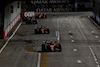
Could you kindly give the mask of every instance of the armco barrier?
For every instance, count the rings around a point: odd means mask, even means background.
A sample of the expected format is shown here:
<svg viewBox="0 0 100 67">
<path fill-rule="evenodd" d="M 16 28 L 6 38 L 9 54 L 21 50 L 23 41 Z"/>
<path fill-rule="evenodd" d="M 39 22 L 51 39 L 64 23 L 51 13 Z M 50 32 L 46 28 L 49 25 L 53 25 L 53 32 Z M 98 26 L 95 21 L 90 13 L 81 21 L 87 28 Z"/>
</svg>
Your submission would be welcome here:
<svg viewBox="0 0 100 67">
<path fill-rule="evenodd" d="M 6 38 L 8 34 L 12 29 L 15 25 L 20 19 L 21 17 L 21 12 L 12 22 L 8 25 L 4 31 L 4 40 Z"/>
<path fill-rule="evenodd" d="M 32 17 L 36 15 L 35 14 L 34 11 L 24 11 L 22 12 L 9 24 L 4 31 L 4 37 L 3 35 L 4 39 L 6 38 L 8 34 L 16 24 L 20 19 L 28 16 L 28 17 Z"/>
</svg>

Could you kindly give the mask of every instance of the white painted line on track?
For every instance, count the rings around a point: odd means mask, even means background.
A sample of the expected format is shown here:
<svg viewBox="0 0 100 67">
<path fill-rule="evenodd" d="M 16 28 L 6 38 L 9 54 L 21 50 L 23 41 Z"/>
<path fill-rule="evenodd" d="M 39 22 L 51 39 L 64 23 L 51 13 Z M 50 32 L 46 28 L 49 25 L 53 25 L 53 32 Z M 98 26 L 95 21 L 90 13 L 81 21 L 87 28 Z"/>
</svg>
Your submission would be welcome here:
<svg viewBox="0 0 100 67">
<path fill-rule="evenodd" d="M 80 65 L 82 62 L 81 60 L 77 60 L 77 61 Z"/>
<path fill-rule="evenodd" d="M 78 49 L 74 49 L 72 50 L 76 52 L 77 50 Z"/>
<path fill-rule="evenodd" d="M 58 43 L 60 39 L 59 28 L 59 19 L 57 19 L 57 39 Z"/>
<path fill-rule="evenodd" d="M 99 36 L 95 36 L 95 38 L 99 38 Z"/>
<path fill-rule="evenodd" d="M 97 65 L 97 67 L 100 67 L 97 62 L 98 62 L 97 58 L 94 52 L 93 53 L 93 48 L 92 50 L 91 46 L 88 46 L 92 54 L 95 61 Z M 78 26 L 78 27 L 82 35 L 87 42 L 87 39 L 81 29 L 76 20 L 75 18 L 76 25 Z M 94 33 L 94 31 L 91 32 Z"/>
<path fill-rule="evenodd" d="M 98 62 L 95 63 L 98 64 Z"/>
<path fill-rule="evenodd" d="M 92 34 L 94 34 L 94 31 L 91 31 Z"/>
<path fill-rule="evenodd" d="M 40 60 L 41 62 L 41 52 L 40 54 L 39 52 L 38 57 L 37 67 L 40 67 L 40 62 L 41 64 Z"/>
<path fill-rule="evenodd" d="M 72 38 L 73 38 L 73 36 L 69 36 Z"/>
<path fill-rule="evenodd" d="M 73 40 L 71 40 L 71 42 L 76 42 Z"/>
<path fill-rule="evenodd" d="M 100 40 L 99 41 L 100 43 Z"/>
<path fill-rule="evenodd" d="M 80 31 L 85 40 L 87 41 L 87 40 L 81 29 L 78 24 L 76 20 L 75 18 L 75 20 L 76 24 Z"/>
<path fill-rule="evenodd" d="M 60 38 L 59 31 L 58 32 L 58 36 L 57 39 L 59 43 Z"/>
<path fill-rule="evenodd" d="M 92 49 L 90 45 L 89 48 L 92 54 L 95 61 L 96 63 L 98 61 L 97 58 Z"/>
<path fill-rule="evenodd" d="M 69 34 L 73 32 L 69 31 Z"/>
<path fill-rule="evenodd" d="M 97 65 L 97 67 L 100 67 L 100 65 Z"/>
<path fill-rule="evenodd" d="M 59 31 L 56 31 L 55 33 L 57 38 L 58 43 L 60 38 Z"/>
<path fill-rule="evenodd" d="M 56 32 L 55 30 L 56 38 L 58 34 L 57 35 L 57 30 Z"/>
<path fill-rule="evenodd" d="M 9 38 L 4 45 L 0 50 L 0 54 L 2 52 L 7 45 L 11 39 L 15 34 L 21 25 L 23 23 L 21 22 L 13 33 Z"/>
</svg>

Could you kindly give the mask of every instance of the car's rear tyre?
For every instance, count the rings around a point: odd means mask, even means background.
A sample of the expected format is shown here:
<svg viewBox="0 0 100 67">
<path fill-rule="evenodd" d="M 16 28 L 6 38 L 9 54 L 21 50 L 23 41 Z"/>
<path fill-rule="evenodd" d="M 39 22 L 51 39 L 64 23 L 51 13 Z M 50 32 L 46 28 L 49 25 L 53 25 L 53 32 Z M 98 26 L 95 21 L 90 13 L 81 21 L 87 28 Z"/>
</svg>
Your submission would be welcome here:
<svg viewBox="0 0 100 67">
<path fill-rule="evenodd" d="M 34 24 L 37 24 L 37 20 L 34 20 Z"/>
<path fill-rule="evenodd" d="M 45 15 L 45 18 L 47 18 L 47 15 Z"/>
<path fill-rule="evenodd" d="M 47 46 L 47 51 L 50 52 L 51 52 L 51 47 L 49 46 Z"/>
<path fill-rule="evenodd" d="M 59 51 L 57 52 L 61 52 L 62 50 L 60 43 L 58 46 Z"/>
<path fill-rule="evenodd" d="M 34 31 L 35 34 L 38 34 L 38 32 L 36 28 Z"/>
<path fill-rule="evenodd" d="M 48 28 L 45 32 L 45 34 L 49 34 L 50 32 Z"/>
<path fill-rule="evenodd" d="M 33 21 L 32 24 L 37 24 L 37 22 L 35 21 Z"/>
<path fill-rule="evenodd" d="M 57 47 L 55 45 L 54 48 L 54 52 L 55 52 Z"/>
<path fill-rule="evenodd" d="M 42 44 L 42 52 L 45 52 L 45 46 L 46 45 Z"/>
</svg>

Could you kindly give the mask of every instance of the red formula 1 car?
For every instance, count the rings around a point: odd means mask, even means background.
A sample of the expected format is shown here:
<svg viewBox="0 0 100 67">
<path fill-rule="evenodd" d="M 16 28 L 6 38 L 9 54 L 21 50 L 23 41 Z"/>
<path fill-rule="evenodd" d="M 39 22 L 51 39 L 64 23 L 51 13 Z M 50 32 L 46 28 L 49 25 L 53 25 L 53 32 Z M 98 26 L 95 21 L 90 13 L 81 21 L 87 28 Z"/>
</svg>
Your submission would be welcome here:
<svg viewBox="0 0 100 67">
<path fill-rule="evenodd" d="M 37 30 L 36 28 L 34 32 L 36 33 L 34 34 L 49 34 L 50 32 L 48 28 L 43 27 L 39 28 L 37 26 Z"/>
<path fill-rule="evenodd" d="M 61 52 L 62 50 L 61 45 L 58 43 L 44 43 L 46 44 L 42 44 L 41 48 L 42 46 L 42 52 Z"/>
</svg>

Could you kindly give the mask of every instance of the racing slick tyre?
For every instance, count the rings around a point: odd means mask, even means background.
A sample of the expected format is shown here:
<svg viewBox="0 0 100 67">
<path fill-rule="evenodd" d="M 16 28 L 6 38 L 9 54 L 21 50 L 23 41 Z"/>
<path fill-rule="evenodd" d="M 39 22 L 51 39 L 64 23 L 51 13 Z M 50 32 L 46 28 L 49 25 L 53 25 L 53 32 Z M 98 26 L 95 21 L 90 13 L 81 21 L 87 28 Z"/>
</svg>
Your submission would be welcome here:
<svg viewBox="0 0 100 67">
<path fill-rule="evenodd" d="M 31 23 L 33 24 L 37 24 L 37 21 L 35 20 Z"/>
<path fill-rule="evenodd" d="M 47 18 L 47 15 L 45 15 L 45 18 Z"/>
<path fill-rule="evenodd" d="M 36 34 L 38 34 L 39 33 L 36 28 L 34 32 Z"/>
<path fill-rule="evenodd" d="M 51 52 L 51 47 L 49 46 L 47 46 L 47 52 Z"/>
<path fill-rule="evenodd" d="M 43 52 L 47 51 L 45 49 L 45 44 L 42 44 L 42 52 Z"/>
<path fill-rule="evenodd" d="M 56 48 L 58 47 L 54 46 L 54 52 L 56 52 Z"/>
<path fill-rule="evenodd" d="M 37 20 L 34 20 L 34 24 L 37 24 Z"/>
<path fill-rule="evenodd" d="M 28 20 L 27 19 L 26 24 L 30 24 L 32 23 Z"/>
<path fill-rule="evenodd" d="M 59 51 L 57 52 L 61 52 L 62 50 L 60 43 L 58 46 Z"/>
<path fill-rule="evenodd" d="M 39 19 L 39 16 L 35 16 L 35 19 Z"/>
<path fill-rule="evenodd" d="M 49 34 L 50 32 L 48 28 L 45 32 L 45 34 Z"/>
</svg>

